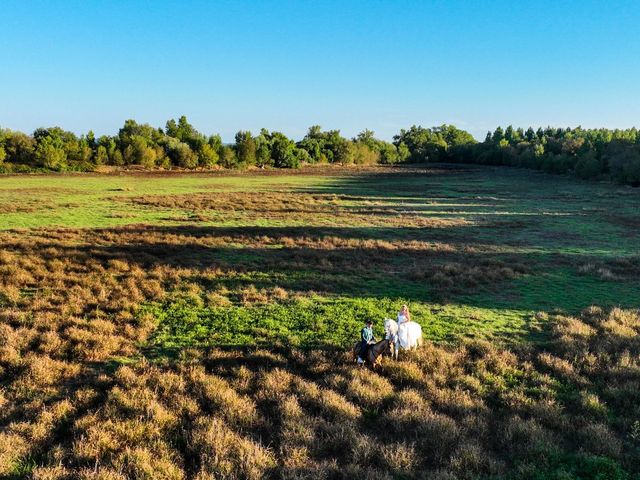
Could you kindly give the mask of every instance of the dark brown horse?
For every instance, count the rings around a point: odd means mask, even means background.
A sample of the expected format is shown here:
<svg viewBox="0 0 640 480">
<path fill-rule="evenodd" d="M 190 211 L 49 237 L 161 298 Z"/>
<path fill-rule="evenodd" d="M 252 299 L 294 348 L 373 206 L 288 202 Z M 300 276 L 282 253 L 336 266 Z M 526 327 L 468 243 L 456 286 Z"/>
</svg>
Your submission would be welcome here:
<svg viewBox="0 0 640 480">
<path fill-rule="evenodd" d="M 388 339 L 384 339 L 374 344 L 369 345 L 366 353 L 363 359 L 370 367 L 375 369 L 380 363 L 382 355 L 389 352 L 390 343 Z M 354 360 L 358 360 L 357 359 L 361 351 L 362 341 L 355 343 L 353 352 L 354 354 Z"/>
</svg>

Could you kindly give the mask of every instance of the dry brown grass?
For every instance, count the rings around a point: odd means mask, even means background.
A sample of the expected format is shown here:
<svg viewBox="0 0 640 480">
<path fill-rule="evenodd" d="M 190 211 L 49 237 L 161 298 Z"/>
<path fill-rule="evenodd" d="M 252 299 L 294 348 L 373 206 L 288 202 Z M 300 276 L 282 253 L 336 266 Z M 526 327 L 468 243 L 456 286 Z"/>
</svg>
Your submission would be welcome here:
<svg viewBox="0 0 640 480">
<path fill-rule="evenodd" d="M 591 308 L 579 316 L 550 316 L 551 341 L 540 347 L 506 349 L 483 341 L 448 347 L 429 344 L 397 365 L 386 361 L 378 373 L 353 368 L 339 352 L 292 350 L 220 350 L 185 352 L 174 361 L 147 362 L 140 347 L 154 329 L 153 318 L 136 315 L 139 304 L 173 296 L 202 304 L 217 305 L 282 301 L 312 290 L 308 286 L 248 285 L 239 280 L 258 263 L 284 273 L 301 265 L 322 272 L 352 269 L 389 276 L 397 269 L 394 260 L 405 254 L 416 260 L 413 274 L 430 281 L 441 275 L 443 285 L 494 283 L 524 272 L 524 267 L 473 259 L 472 252 L 437 242 L 355 239 L 333 234 L 311 236 L 298 230 L 233 230 L 166 229 L 134 226 L 100 231 L 61 229 L 0 233 L 0 474 L 41 478 L 344 478 L 351 475 L 367 478 L 477 478 L 533 468 L 554 453 L 605 455 L 634 473 L 640 464 L 637 446 L 630 436 L 640 414 L 640 317 L 637 311 Z M 241 243 L 256 257 L 249 259 L 212 256 L 230 243 Z M 322 195 L 311 208 L 333 208 Z"/>
<path fill-rule="evenodd" d="M 189 360 L 160 366 L 142 362 L 120 367 L 111 374 L 86 372 L 79 361 L 56 359 L 42 353 L 21 353 L 27 347 L 5 325 L 6 341 L 20 352 L 19 373 L 3 392 L 0 401 L 11 406 L 0 419 L 5 426 L 0 438 L 3 473 L 11 472 L 20 461 L 35 458 L 34 478 L 254 478 L 306 478 L 310 475 L 325 478 L 354 474 L 381 478 L 405 475 L 413 478 L 428 473 L 429 478 L 473 478 L 506 474 L 515 464 L 524 471 L 559 451 L 605 456 L 620 462 L 633 472 L 636 458 L 626 445 L 639 407 L 625 398 L 640 377 L 637 342 L 626 334 L 627 348 L 619 352 L 610 339 L 640 326 L 638 312 L 589 310 L 580 318 L 558 318 L 549 351 L 507 350 L 479 341 L 455 349 L 428 345 L 411 359 L 394 364 L 387 360 L 379 374 L 355 368 L 328 352 L 212 351 Z M 559 383 L 575 386 L 577 395 L 567 397 Z M 587 354 L 596 358 L 590 364 L 580 362 Z M 98 323 L 96 330 L 110 332 L 111 327 Z M 2 365 L 8 365 L 3 352 Z"/>
<path fill-rule="evenodd" d="M 157 195 L 137 197 L 116 197 L 112 200 L 129 202 L 146 207 L 170 211 L 178 210 L 184 212 L 183 216 L 172 215 L 169 219 L 175 221 L 209 221 L 223 214 L 226 220 L 233 219 L 247 221 L 257 220 L 284 221 L 306 221 L 312 215 L 317 222 L 335 225 L 401 226 L 439 228 L 458 227 L 473 225 L 470 221 L 460 217 L 424 215 L 420 210 L 410 205 L 391 204 L 381 199 L 347 195 L 282 192 L 237 192 L 221 191 L 213 193 L 199 193 L 183 195 Z"/>
<path fill-rule="evenodd" d="M 155 227 L 134 225 L 115 229 L 95 230 L 54 229 L 31 231 L 27 234 L 6 233 L 0 234 L 4 247 L 0 252 L 0 304 L 24 313 L 26 309 L 37 318 L 61 314 L 69 317 L 76 327 L 64 331 L 74 339 L 74 354 L 89 354 L 87 360 L 100 361 L 112 355 L 130 355 L 132 345 L 112 340 L 116 329 L 128 330 L 125 336 L 136 342 L 143 341 L 149 329 L 130 329 L 133 313 L 141 302 L 166 300 L 168 294 L 199 304 L 213 306 L 281 302 L 300 294 L 344 292 L 358 287 L 345 276 L 364 276 L 380 282 L 424 281 L 431 291 L 444 297 L 455 292 L 477 288 L 492 289 L 528 271 L 528 267 L 513 259 L 489 259 L 477 253 L 477 247 L 416 240 L 359 238 L 343 228 L 330 227 L 311 230 L 303 228 L 263 228 Z M 96 322 L 108 316 L 119 318 L 112 331 L 100 330 Z M 295 272 L 312 271 L 306 278 L 294 281 Z M 253 285 L 246 276 L 262 278 L 263 285 Z M 50 336 L 43 338 L 45 344 L 54 341 Z M 271 272 L 269 278 L 264 277 L 264 272 Z M 400 269 L 399 263 L 409 265 Z"/>
</svg>

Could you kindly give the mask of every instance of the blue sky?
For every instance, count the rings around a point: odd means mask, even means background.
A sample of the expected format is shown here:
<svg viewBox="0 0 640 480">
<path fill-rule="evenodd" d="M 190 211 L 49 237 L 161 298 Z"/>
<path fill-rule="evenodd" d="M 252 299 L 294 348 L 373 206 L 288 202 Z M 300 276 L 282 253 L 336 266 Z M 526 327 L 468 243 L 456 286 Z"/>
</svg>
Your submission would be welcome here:
<svg viewBox="0 0 640 480">
<path fill-rule="evenodd" d="M 573 126 L 622 128 L 640 124 L 640 9 L 637 1 L 380 1 L 116 1 L 59 1 L 4 0 L 0 9 L 0 121 L 2 127 L 31 132 L 37 127 L 57 125 L 76 132 L 116 133 L 127 117 L 162 127 L 167 120 L 184 114 L 203 133 L 219 133 L 229 141 L 237 130 L 270 128 L 300 139 L 311 124 L 340 129 L 348 137 L 367 127 L 387 140 L 403 126 L 453 123 L 480 138 L 496 125 Z"/>
</svg>

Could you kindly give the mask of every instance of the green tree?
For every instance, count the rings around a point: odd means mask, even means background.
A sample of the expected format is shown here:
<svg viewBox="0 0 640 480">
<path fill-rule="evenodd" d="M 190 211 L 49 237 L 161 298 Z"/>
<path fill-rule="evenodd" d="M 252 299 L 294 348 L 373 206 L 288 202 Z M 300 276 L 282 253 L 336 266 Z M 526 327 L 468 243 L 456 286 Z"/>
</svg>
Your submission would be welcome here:
<svg viewBox="0 0 640 480">
<path fill-rule="evenodd" d="M 222 140 L 219 134 L 216 134 L 209 136 L 207 140 L 207 144 L 211 146 L 218 154 L 219 157 L 221 157 L 222 146 L 223 146 Z"/>
<path fill-rule="evenodd" d="M 271 136 L 266 129 L 262 129 L 260 134 L 256 138 L 256 165 L 262 168 L 273 165 L 273 161 L 271 157 L 271 148 L 270 143 Z"/>
<path fill-rule="evenodd" d="M 105 149 L 108 159 L 104 164 L 110 164 L 115 165 L 114 158 L 114 153 L 117 149 L 116 139 L 109 136 L 103 135 L 97 139 L 97 143 L 98 147 L 102 147 Z"/>
<path fill-rule="evenodd" d="M 612 176 L 617 181 L 635 186 L 640 186 L 640 146 L 624 141 L 614 140 L 607 145 L 604 158 L 608 165 Z"/>
<path fill-rule="evenodd" d="M 308 152 L 311 163 L 322 162 L 334 163 L 334 162 L 346 164 L 354 161 L 352 142 L 341 136 L 339 130 L 322 131 L 320 126 L 316 125 L 309 128 L 307 135 L 297 145 L 298 148 L 306 150 Z"/>
<path fill-rule="evenodd" d="M 92 150 L 97 148 L 97 143 L 94 132 L 90 129 L 89 131 L 85 137 L 88 145 Z"/>
<path fill-rule="evenodd" d="M 379 159 L 380 163 L 387 164 L 392 164 L 399 163 L 400 159 L 397 147 L 389 143 L 385 142 L 380 148 L 379 155 Z"/>
<path fill-rule="evenodd" d="M 339 137 L 332 141 L 331 146 L 331 150 L 333 154 L 333 163 L 339 163 L 344 165 L 354 163 L 355 159 L 355 154 L 353 144 L 346 139 Z"/>
<path fill-rule="evenodd" d="M 163 139 L 164 135 L 163 133 L 147 124 L 139 124 L 134 120 L 130 119 L 125 121 L 124 126 L 119 130 L 117 138 L 121 148 L 124 152 L 124 148 L 131 143 L 134 137 L 139 137 L 144 138 L 148 146 L 160 144 Z"/>
<path fill-rule="evenodd" d="M 77 161 L 86 164 L 90 164 L 92 159 L 93 153 L 90 140 L 86 137 L 81 137 L 81 139 L 76 143 Z"/>
<path fill-rule="evenodd" d="M 379 162 L 380 158 L 380 153 L 369 146 L 365 143 L 361 142 L 355 142 L 352 147 L 353 153 L 353 163 L 360 165 L 371 165 Z"/>
<path fill-rule="evenodd" d="M 234 150 L 231 146 L 227 145 L 223 145 L 221 148 L 220 162 L 221 161 L 223 167 L 228 168 L 235 168 L 237 165 L 237 158 Z"/>
<path fill-rule="evenodd" d="M 536 134 L 532 127 L 530 127 L 526 130 L 525 135 L 525 137 L 527 141 L 531 143 L 535 141 L 537 138 Z"/>
<path fill-rule="evenodd" d="M 298 148 L 294 148 L 294 153 L 296 157 L 296 162 L 293 162 L 299 166 L 305 164 L 312 163 L 309 153 L 306 150 Z"/>
<path fill-rule="evenodd" d="M 8 132 L 0 128 L 0 164 L 2 164 L 5 160 L 7 156 L 5 146 L 7 134 Z"/>
<path fill-rule="evenodd" d="M 193 152 L 198 152 L 207 141 L 206 137 L 195 129 L 195 127 L 188 122 L 187 118 L 183 115 L 176 121 L 172 119 L 166 122 L 165 133 L 168 137 L 176 139 L 188 145 Z"/>
<path fill-rule="evenodd" d="M 445 126 L 439 127 L 435 127 L 431 129 L 414 125 L 407 130 L 402 129 L 399 135 L 394 136 L 394 145 L 399 146 L 402 142 L 406 145 L 410 154 L 408 161 L 415 163 L 430 162 L 442 160 L 449 146 L 445 138 L 448 133 Z M 448 134 L 455 135 L 453 131 Z"/>
<path fill-rule="evenodd" d="M 501 141 L 505 138 L 504 132 L 502 128 L 498 126 L 495 130 L 492 137 L 492 142 L 497 145 L 499 145 Z"/>
<path fill-rule="evenodd" d="M 38 164 L 46 168 L 57 170 L 63 169 L 66 165 L 67 155 L 63 147 L 62 139 L 50 135 L 39 137 L 35 152 L 35 157 Z"/>
<path fill-rule="evenodd" d="M 433 133 L 441 137 L 447 143 L 447 149 L 462 145 L 475 144 L 476 142 L 475 138 L 467 131 L 459 129 L 453 125 L 442 124 L 442 126 L 431 129 Z"/>
<path fill-rule="evenodd" d="M 296 144 L 280 132 L 273 132 L 271 135 L 271 154 L 275 167 L 280 168 L 298 168 L 300 164 L 299 158 L 296 151 Z"/>
<path fill-rule="evenodd" d="M 303 139 L 297 144 L 297 147 L 303 149 L 308 152 L 311 162 L 315 163 L 318 162 L 326 161 L 327 157 L 327 154 L 325 150 L 326 134 L 322 132 L 320 125 L 314 125 L 309 128 L 307 133 Z"/>
<path fill-rule="evenodd" d="M 173 165 L 179 166 L 179 167 L 192 169 L 198 166 L 198 155 L 192 150 L 188 144 L 173 137 L 172 136 L 166 145 L 167 153 Z"/>
<path fill-rule="evenodd" d="M 378 144 L 379 141 L 375 138 L 375 134 L 372 130 L 366 129 L 356 135 L 356 137 L 353 142 L 365 144 L 372 150 L 377 150 Z"/>
<path fill-rule="evenodd" d="M 398 156 L 398 160 L 399 162 L 403 162 L 407 161 L 410 157 L 410 153 L 409 149 L 405 143 L 404 142 L 400 142 L 397 146 Z"/>
<path fill-rule="evenodd" d="M 512 125 L 509 125 L 506 129 L 504 133 L 504 139 L 509 143 L 507 144 L 511 144 L 515 143 L 516 138 L 515 137 L 515 133 L 514 129 Z"/>
<path fill-rule="evenodd" d="M 121 152 L 122 160 L 118 154 L 114 152 L 112 163 L 116 165 L 122 164 L 133 165 L 138 165 L 150 168 L 157 166 L 157 163 L 163 159 L 164 152 L 160 150 L 161 144 L 165 142 L 165 137 L 162 131 L 154 128 L 147 124 L 139 124 L 134 120 L 126 120 L 123 127 L 119 130 L 116 142 L 118 148 Z"/>
<path fill-rule="evenodd" d="M 375 138 L 375 135 L 373 131 L 365 129 L 356 136 L 353 140 L 355 147 L 355 163 L 369 163 L 375 163 L 392 164 L 397 163 L 400 159 L 398 149 L 394 144 Z M 367 152 L 361 148 L 361 144 L 365 146 L 376 156 L 375 162 L 371 156 L 365 160 L 363 159 L 363 155 Z"/>
<path fill-rule="evenodd" d="M 21 132 L 9 131 L 5 136 L 5 149 L 7 156 L 7 160 L 13 163 L 29 164 L 34 161 L 34 153 L 36 146 L 36 142 L 34 138 Z"/>
<path fill-rule="evenodd" d="M 110 162 L 112 165 L 119 166 L 123 166 L 125 163 L 124 157 L 120 149 L 116 149 L 110 157 Z"/>
<path fill-rule="evenodd" d="M 105 165 L 109 162 L 109 158 L 107 150 L 104 145 L 99 145 L 96 150 L 96 152 L 93 158 L 94 158 L 94 163 L 99 166 L 101 165 Z"/>
<path fill-rule="evenodd" d="M 235 136 L 235 147 L 237 158 L 239 163 L 246 166 L 251 166 L 256 164 L 256 143 L 250 131 L 238 131 Z"/>
<path fill-rule="evenodd" d="M 215 147 L 208 143 L 204 143 L 200 148 L 197 153 L 199 165 L 209 168 L 214 166 L 218 164 L 219 158 L 219 154 Z"/>
<path fill-rule="evenodd" d="M 123 152 L 124 162 L 128 165 L 136 165 L 143 166 L 147 168 L 151 168 L 155 166 L 158 155 L 157 151 L 149 145 L 149 140 L 141 135 L 133 135 L 128 138 L 128 143 Z"/>
<path fill-rule="evenodd" d="M 591 151 L 581 157 L 576 164 L 574 171 L 577 177 L 584 179 L 592 179 L 598 177 L 602 172 L 602 167 L 600 162 L 597 158 L 595 152 Z"/>
</svg>

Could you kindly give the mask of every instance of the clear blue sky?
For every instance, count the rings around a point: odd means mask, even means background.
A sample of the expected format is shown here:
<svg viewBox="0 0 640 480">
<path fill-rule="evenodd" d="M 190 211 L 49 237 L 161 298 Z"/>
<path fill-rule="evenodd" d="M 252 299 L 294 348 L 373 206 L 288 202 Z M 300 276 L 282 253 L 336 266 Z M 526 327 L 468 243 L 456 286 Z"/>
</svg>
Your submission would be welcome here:
<svg viewBox="0 0 640 480">
<path fill-rule="evenodd" d="M 2 127 L 31 132 L 37 127 L 57 125 L 76 132 L 116 133 L 127 117 L 162 127 L 167 119 L 184 115 L 203 133 L 219 132 L 228 141 L 238 129 L 258 130 L 262 126 L 300 138 L 311 124 L 338 129 L 349 137 L 368 127 L 387 140 L 403 126 L 453 123 L 481 138 L 498 124 L 530 125 L 627 127 L 640 124 L 640 6 L 637 1 L 459 1 L 228 1 L 51 1 L 3 0 L 0 15 L 0 123 Z"/>
</svg>

